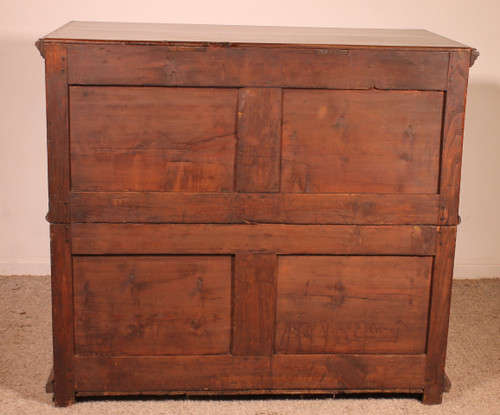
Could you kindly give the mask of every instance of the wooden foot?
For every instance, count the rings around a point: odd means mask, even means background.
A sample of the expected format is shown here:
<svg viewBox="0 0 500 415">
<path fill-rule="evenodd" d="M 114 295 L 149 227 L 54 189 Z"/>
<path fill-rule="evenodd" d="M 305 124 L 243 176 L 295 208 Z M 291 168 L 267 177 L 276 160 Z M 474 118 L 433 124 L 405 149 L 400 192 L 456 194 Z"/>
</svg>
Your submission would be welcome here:
<svg viewBox="0 0 500 415">
<path fill-rule="evenodd" d="M 446 374 L 445 372 L 444 381 L 443 392 L 446 393 L 447 393 L 451 390 L 452 384 L 450 380 Z"/>
<path fill-rule="evenodd" d="M 48 393 L 54 393 L 54 368 L 52 367 L 51 371 L 47 380 L 45 388 L 47 394 Z"/>
<path fill-rule="evenodd" d="M 450 380 L 445 374 L 443 379 L 443 383 L 440 385 L 433 385 L 429 387 L 424 390 L 423 399 L 423 403 L 429 405 L 442 404 L 442 394 L 450 391 L 452 385 Z"/>
</svg>

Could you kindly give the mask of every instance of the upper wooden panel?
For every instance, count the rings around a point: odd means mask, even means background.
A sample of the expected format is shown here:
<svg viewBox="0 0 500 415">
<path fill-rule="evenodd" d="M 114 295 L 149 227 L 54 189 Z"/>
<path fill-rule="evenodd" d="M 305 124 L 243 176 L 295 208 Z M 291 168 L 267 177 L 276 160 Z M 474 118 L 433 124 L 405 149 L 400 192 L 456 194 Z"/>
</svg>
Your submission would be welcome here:
<svg viewBox="0 0 500 415">
<path fill-rule="evenodd" d="M 141 42 L 160 42 L 164 43 L 184 42 L 282 44 L 342 45 L 361 46 L 414 47 L 428 48 L 432 47 L 443 48 L 468 48 L 468 46 L 425 30 L 417 29 L 359 29 L 308 27 L 283 27 L 216 25 L 139 23 L 81 22 L 73 21 L 44 37 L 43 40 L 87 40 Z"/>
<path fill-rule="evenodd" d="M 118 88 L 112 87 L 71 87 L 70 92 L 71 181 L 73 190 L 102 191 L 125 190 L 174 191 L 233 191 L 237 91 L 229 89 Z"/>
<path fill-rule="evenodd" d="M 282 192 L 318 193 L 327 192 L 366 193 L 419 193 L 436 194 L 438 190 L 441 126 L 443 102 L 443 92 L 402 91 L 320 91 L 292 90 L 284 91 L 281 187 Z"/>
</svg>

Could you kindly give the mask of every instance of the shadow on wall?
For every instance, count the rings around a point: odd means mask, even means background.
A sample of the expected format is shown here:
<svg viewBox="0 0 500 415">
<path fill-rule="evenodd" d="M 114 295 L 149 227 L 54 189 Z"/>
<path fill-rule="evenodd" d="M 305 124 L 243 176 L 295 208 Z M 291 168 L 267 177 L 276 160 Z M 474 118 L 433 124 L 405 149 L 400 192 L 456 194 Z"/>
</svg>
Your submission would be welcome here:
<svg viewBox="0 0 500 415">
<path fill-rule="evenodd" d="M 500 203 L 500 162 L 498 158 L 500 151 L 500 83 L 475 81 L 472 79 L 469 85 L 467 102 L 461 190 L 460 212 L 462 223 L 459 228 L 456 255 L 456 277 L 500 277 L 500 222 L 498 218 L 498 207 Z M 470 72 L 473 78 L 473 67 Z"/>
</svg>

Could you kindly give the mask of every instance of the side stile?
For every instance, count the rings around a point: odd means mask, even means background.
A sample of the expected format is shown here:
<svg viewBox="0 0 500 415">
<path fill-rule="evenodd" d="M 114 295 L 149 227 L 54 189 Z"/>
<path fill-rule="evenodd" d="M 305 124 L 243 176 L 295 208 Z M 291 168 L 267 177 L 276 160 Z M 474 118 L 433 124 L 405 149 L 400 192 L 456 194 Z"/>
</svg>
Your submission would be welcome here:
<svg viewBox="0 0 500 415">
<path fill-rule="evenodd" d="M 441 403 L 445 376 L 444 370 L 446 354 L 447 338 L 449 320 L 451 295 L 456 234 L 456 227 L 447 227 L 440 227 L 438 231 L 436 254 L 434 264 L 434 268 L 430 302 L 430 309 L 427 348 L 427 356 L 425 382 L 423 399 L 423 403 L 428 404 L 437 404 Z"/>
<path fill-rule="evenodd" d="M 439 225 L 458 225 L 458 210 L 461 170 L 461 164 L 463 140 L 466 94 L 470 61 L 470 49 L 450 52 L 449 77 L 444 109 L 443 129 L 440 184 L 440 206 Z"/>
<path fill-rule="evenodd" d="M 51 273 L 52 295 L 53 337 L 54 371 L 54 398 L 56 406 L 67 406 L 75 401 L 75 393 L 73 373 L 74 346 L 73 307 L 73 292 L 70 226 L 66 224 L 50 224 L 51 246 Z"/>
<path fill-rule="evenodd" d="M 48 164 L 49 212 L 46 219 L 51 223 L 69 223 L 69 202 L 70 180 L 68 102 L 67 66 L 67 56 L 66 45 L 57 43 L 44 43 L 46 83 L 47 130 Z"/>
</svg>

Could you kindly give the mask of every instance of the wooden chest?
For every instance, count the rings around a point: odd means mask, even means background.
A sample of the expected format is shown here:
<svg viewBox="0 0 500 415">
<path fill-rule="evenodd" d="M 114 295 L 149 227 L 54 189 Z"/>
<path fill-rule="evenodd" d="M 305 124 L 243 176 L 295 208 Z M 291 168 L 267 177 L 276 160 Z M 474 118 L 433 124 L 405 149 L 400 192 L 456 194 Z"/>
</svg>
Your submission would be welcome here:
<svg viewBox="0 0 500 415">
<path fill-rule="evenodd" d="M 80 395 L 125 394 L 207 394 L 345 392 L 422 392 L 424 403 L 440 403 L 443 390 L 445 356 L 458 206 L 465 98 L 469 66 L 478 54 L 474 49 L 423 30 L 375 30 L 85 23 L 73 22 L 36 42 L 46 61 L 49 178 L 52 268 L 55 403 L 64 407 Z"/>
</svg>

